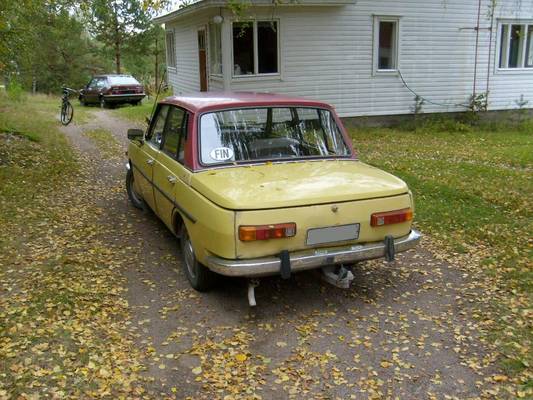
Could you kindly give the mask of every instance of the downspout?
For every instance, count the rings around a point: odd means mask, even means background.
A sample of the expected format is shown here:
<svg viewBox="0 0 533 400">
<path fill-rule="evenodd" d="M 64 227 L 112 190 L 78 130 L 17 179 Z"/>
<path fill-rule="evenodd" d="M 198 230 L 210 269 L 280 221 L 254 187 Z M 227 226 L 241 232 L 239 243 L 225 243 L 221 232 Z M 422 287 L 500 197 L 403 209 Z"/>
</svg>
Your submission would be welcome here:
<svg viewBox="0 0 533 400">
<path fill-rule="evenodd" d="M 474 72 L 473 91 L 473 100 L 475 100 L 476 94 L 477 69 L 478 59 L 479 37 L 480 24 L 481 6 L 481 0 L 478 0 L 478 9 L 477 18 L 476 33 L 475 54 Z"/>
<path fill-rule="evenodd" d="M 494 16 L 495 12 L 496 0 L 491 0 L 491 11 L 490 15 L 491 19 L 490 31 L 489 40 L 488 59 L 487 68 L 486 93 L 486 103 L 488 108 L 488 103 L 490 91 L 491 64 L 492 52 L 491 54 L 492 48 L 492 44 L 494 24 Z"/>
</svg>

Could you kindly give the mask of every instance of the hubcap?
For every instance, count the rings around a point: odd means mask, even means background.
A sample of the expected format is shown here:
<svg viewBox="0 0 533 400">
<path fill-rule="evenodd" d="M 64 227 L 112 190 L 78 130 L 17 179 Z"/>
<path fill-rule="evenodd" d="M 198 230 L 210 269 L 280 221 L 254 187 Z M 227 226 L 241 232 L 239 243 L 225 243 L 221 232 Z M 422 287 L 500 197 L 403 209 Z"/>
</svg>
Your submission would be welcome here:
<svg viewBox="0 0 533 400">
<path fill-rule="evenodd" d="M 193 279 L 197 278 L 196 277 L 195 260 L 194 251 L 192 245 L 187 234 L 182 238 L 183 244 L 182 248 L 184 259 L 188 272 Z"/>
</svg>

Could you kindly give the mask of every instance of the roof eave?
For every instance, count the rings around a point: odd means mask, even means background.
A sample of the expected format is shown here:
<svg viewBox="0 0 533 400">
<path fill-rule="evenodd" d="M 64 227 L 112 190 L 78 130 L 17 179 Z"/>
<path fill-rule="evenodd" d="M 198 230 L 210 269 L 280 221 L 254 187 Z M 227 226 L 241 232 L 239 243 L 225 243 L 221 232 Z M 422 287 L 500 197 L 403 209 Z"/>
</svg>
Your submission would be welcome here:
<svg viewBox="0 0 533 400">
<path fill-rule="evenodd" d="M 153 18 L 153 22 L 163 24 L 190 14 L 203 10 L 215 7 L 222 7 L 227 6 L 228 2 L 225 0 L 201 0 L 190 5 L 161 16 Z M 289 6 L 293 7 L 310 6 L 340 6 L 354 4 L 356 0 L 300 0 L 297 2 L 293 2 L 277 5 L 282 7 Z M 273 6 L 272 0 L 251 0 L 251 6 Z"/>
</svg>

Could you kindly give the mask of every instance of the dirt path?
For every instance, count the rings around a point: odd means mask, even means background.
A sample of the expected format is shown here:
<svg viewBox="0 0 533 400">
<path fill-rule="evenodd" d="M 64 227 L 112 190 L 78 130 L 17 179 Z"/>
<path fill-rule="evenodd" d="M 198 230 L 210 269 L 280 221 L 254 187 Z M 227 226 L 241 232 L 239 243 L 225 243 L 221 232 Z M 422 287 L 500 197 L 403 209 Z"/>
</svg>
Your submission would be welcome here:
<svg viewBox="0 0 533 400">
<path fill-rule="evenodd" d="M 207 294 L 199 294 L 190 288 L 179 263 L 178 242 L 152 212 L 141 213 L 128 203 L 124 187 L 126 132 L 133 124 L 114 117 L 112 110 L 95 110 L 93 120 L 84 126 L 71 125 L 63 130 L 91 165 L 94 179 L 102 190 L 94 192 L 94 200 L 103 212 L 98 216 L 109 232 L 101 241 L 135 254 L 136 261 L 125 267 L 123 273 L 127 279 L 127 298 L 132 314 L 131 333 L 146 356 L 147 391 L 154 397 L 185 398 L 249 398 L 280 399 L 337 398 L 464 399 L 488 396 L 489 387 L 484 377 L 492 373 L 488 356 L 476 335 L 477 327 L 468 317 L 468 284 L 460 270 L 441 261 L 423 245 L 418 250 L 401 255 L 392 265 L 380 261 L 361 263 L 354 268 L 355 280 L 351 290 L 344 291 L 323 283 L 316 272 L 300 273 L 287 282 L 276 278 L 264 279 L 256 291 L 258 307 L 250 309 L 245 298 L 246 282 L 242 280 L 224 280 L 219 289 Z M 113 156 L 105 155 L 94 142 L 82 133 L 100 127 L 111 132 L 119 144 Z"/>
</svg>

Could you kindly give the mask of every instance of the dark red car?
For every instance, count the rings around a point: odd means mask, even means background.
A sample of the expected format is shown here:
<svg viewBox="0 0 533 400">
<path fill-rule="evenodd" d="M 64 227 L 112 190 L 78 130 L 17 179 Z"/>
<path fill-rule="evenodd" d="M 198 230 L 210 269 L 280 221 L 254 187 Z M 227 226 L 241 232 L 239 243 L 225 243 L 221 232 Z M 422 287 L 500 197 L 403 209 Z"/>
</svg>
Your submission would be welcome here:
<svg viewBox="0 0 533 400">
<path fill-rule="evenodd" d="M 84 89 L 80 90 L 79 100 L 82 105 L 93 104 L 99 104 L 103 108 L 109 106 L 111 107 L 115 105 L 128 103 L 134 105 L 139 105 L 145 96 L 144 88 L 132 75 L 102 75 L 94 76 Z"/>
</svg>

